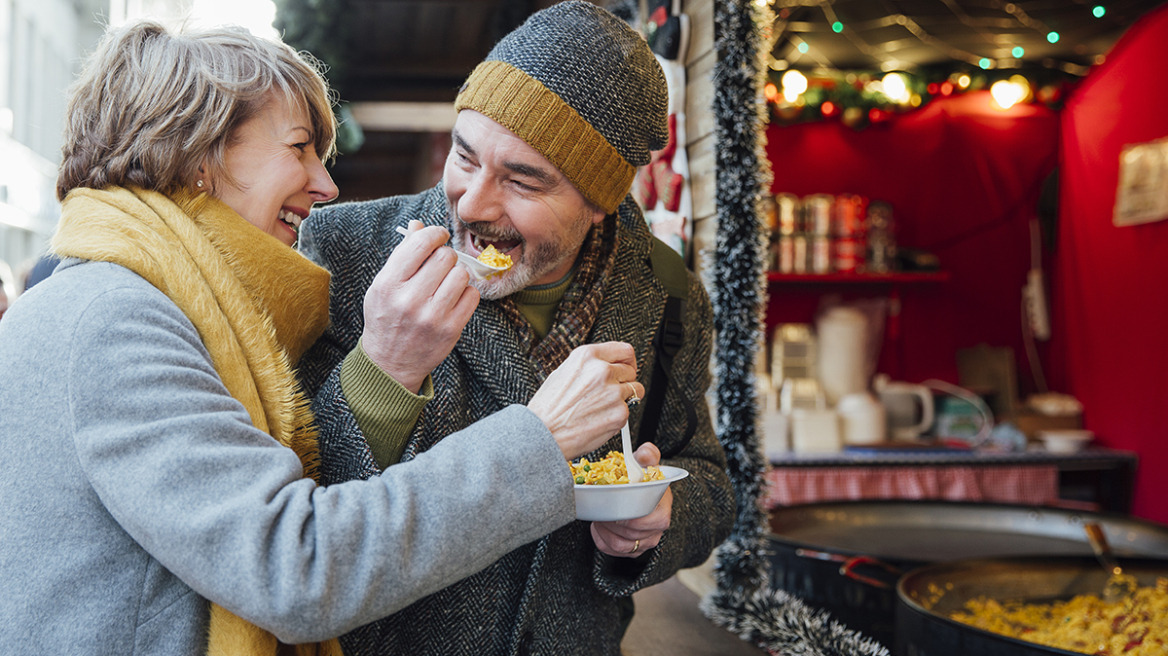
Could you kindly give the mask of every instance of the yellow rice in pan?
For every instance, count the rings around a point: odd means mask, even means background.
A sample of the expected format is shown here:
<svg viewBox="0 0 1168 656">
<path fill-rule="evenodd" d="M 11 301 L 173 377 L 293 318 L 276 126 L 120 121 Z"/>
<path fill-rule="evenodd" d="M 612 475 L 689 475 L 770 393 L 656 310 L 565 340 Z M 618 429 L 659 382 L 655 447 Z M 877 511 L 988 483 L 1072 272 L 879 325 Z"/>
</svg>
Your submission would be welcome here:
<svg viewBox="0 0 1168 656">
<path fill-rule="evenodd" d="M 582 457 L 578 463 L 569 463 L 576 484 L 597 485 L 629 484 L 623 453 L 617 452 L 610 452 L 602 459 L 594 462 Z M 645 468 L 644 481 L 663 480 L 664 476 L 658 467 L 651 466 Z"/>
<path fill-rule="evenodd" d="M 1138 656 L 1163 656 L 1168 653 L 1168 579 L 1158 578 L 1154 586 L 1139 587 L 1127 598 L 1108 603 L 1094 595 L 1079 595 L 1067 601 L 1048 604 L 1000 603 L 994 600 L 981 598 L 967 602 L 964 610 L 951 613 L 951 619 L 999 634 L 1051 647 L 1088 654 Z"/>
</svg>

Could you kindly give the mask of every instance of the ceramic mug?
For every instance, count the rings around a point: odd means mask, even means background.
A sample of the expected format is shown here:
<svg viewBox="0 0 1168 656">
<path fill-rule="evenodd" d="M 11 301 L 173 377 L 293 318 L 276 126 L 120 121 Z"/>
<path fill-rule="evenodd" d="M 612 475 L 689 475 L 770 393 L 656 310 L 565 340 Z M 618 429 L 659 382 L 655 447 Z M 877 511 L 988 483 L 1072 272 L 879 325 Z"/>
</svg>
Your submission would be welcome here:
<svg viewBox="0 0 1168 656">
<path fill-rule="evenodd" d="M 886 382 L 878 388 L 877 392 L 887 414 L 889 433 L 894 440 L 907 441 L 916 440 L 933 425 L 934 417 L 934 405 L 932 391 L 926 386 L 902 382 Z"/>
</svg>

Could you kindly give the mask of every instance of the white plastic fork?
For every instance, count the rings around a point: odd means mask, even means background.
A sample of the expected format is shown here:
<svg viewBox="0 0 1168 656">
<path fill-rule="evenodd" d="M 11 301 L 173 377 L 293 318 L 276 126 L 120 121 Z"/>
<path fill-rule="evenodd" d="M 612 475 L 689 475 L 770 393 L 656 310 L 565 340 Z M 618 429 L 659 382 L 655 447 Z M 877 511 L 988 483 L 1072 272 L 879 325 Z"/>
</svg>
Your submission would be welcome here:
<svg viewBox="0 0 1168 656">
<path fill-rule="evenodd" d="M 642 482 L 644 476 L 644 470 L 634 458 L 629 427 L 627 420 L 626 423 L 621 429 L 622 443 L 625 465 L 629 484 Z"/>
<path fill-rule="evenodd" d="M 486 280 L 502 272 L 507 270 L 507 267 L 496 267 L 483 262 L 468 254 L 454 249 L 459 261 L 476 280 Z M 410 234 L 408 230 L 401 226 L 396 226 L 396 231 L 404 236 L 408 236 Z"/>
</svg>

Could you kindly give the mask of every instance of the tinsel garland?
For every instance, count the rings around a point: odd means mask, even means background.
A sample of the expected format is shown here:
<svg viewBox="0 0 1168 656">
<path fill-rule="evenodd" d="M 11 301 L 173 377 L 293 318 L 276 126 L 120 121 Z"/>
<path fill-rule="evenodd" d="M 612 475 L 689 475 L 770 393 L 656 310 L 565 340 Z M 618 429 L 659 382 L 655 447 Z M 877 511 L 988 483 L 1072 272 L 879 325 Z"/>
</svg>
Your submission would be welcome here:
<svg viewBox="0 0 1168 656">
<path fill-rule="evenodd" d="M 739 601 L 740 605 L 734 608 L 714 607 L 702 608 L 710 619 L 771 653 L 786 656 L 888 656 L 888 650 L 879 643 L 845 627 L 831 619 L 829 612 L 812 610 L 798 599 L 784 591 L 759 589 Z"/>
<path fill-rule="evenodd" d="M 769 8 L 757 6 L 752 0 L 714 0 L 716 62 L 713 73 L 716 152 L 716 249 L 711 273 L 715 331 L 717 432 L 727 455 L 728 470 L 738 503 L 738 514 L 730 537 L 718 548 L 715 569 L 716 589 L 701 602 L 701 611 L 714 622 L 773 653 L 813 656 L 887 656 L 889 650 L 832 620 L 827 612 L 815 612 L 787 593 L 770 589 L 765 547 L 766 515 L 761 505 L 764 465 L 759 443 L 754 365 L 761 340 L 765 288 L 762 198 L 769 191 L 772 173 L 765 152 L 765 127 L 768 111 L 763 92 L 766 76 L 759 25 L 770 25 Z"/>
<path fill-rule="evenodd" d="M 763 317 L 764 265 L 760 202 L 769 181 L 769 164 L 763 149 L 765 110 L 761 89 L 759 36 L 749 0 L 718 0 L 714 4 L 716 63 L 713 70 L 716 153 L 715 195 L 717 223 L 715 255 L 711 273 L 715 331 L 717 432 L 727 454 L 728 468 L 738 502 L 738 513 L 732 535 L 719 550 L 715 573 L 719 591 L 729 601 L 737 600 L 766 582 L 764 514 L 760 504 L 764 465 L 759 447 L 754 369 Z"/>
</svg>

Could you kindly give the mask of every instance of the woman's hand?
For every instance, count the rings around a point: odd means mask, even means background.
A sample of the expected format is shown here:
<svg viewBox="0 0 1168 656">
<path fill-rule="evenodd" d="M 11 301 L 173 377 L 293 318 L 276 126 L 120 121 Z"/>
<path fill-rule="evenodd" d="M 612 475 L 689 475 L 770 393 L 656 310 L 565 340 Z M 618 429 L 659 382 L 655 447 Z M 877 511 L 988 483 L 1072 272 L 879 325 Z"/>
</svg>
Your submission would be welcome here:
<svg viewBox="0 0 1168 656">
<path fill-rule="evenodd" d="M 410 233 L 395 249 L 368 289 L 364 299 L 365 324 L 361 340 L 362 348 L 373 362 L 407 389 L 416 394 L 428 374 L 450 353 L 479 302 L 478 290 L 468 285 L 469 275 L 463 267 L 455 266 L 457 259 L 452 249 L 445 246 L 450 234 L 442 227 L 424 227 L 420 221 L 410 221 Z"/>
<path fill-rule="evenodd" d="M 642 397 L 645 389 L 636 380 L 636 363 L 634 349 L 627 343 L 607 342 L 581 346 L 575 349 L 563 363 L 549 375 L 527 406 L 548 427 L 567 459 L 571 460 L 597 449 L 621 429 L 628 418 L 627 399 L 633 396 Z"/>
<path fill-rule="evenodd" d="M 656 546 L 671 523 L 672 493 L 668 488 L 653 512 L 637 519 L 605 522 L 592 522 L 590 529 L 595 545 L 602 552 L 614 557 L 637 558 Z M 633 455 L 643 467 L 659 465 L 661 452 L 651 442 L 640 446 Z"/>
</svg>

